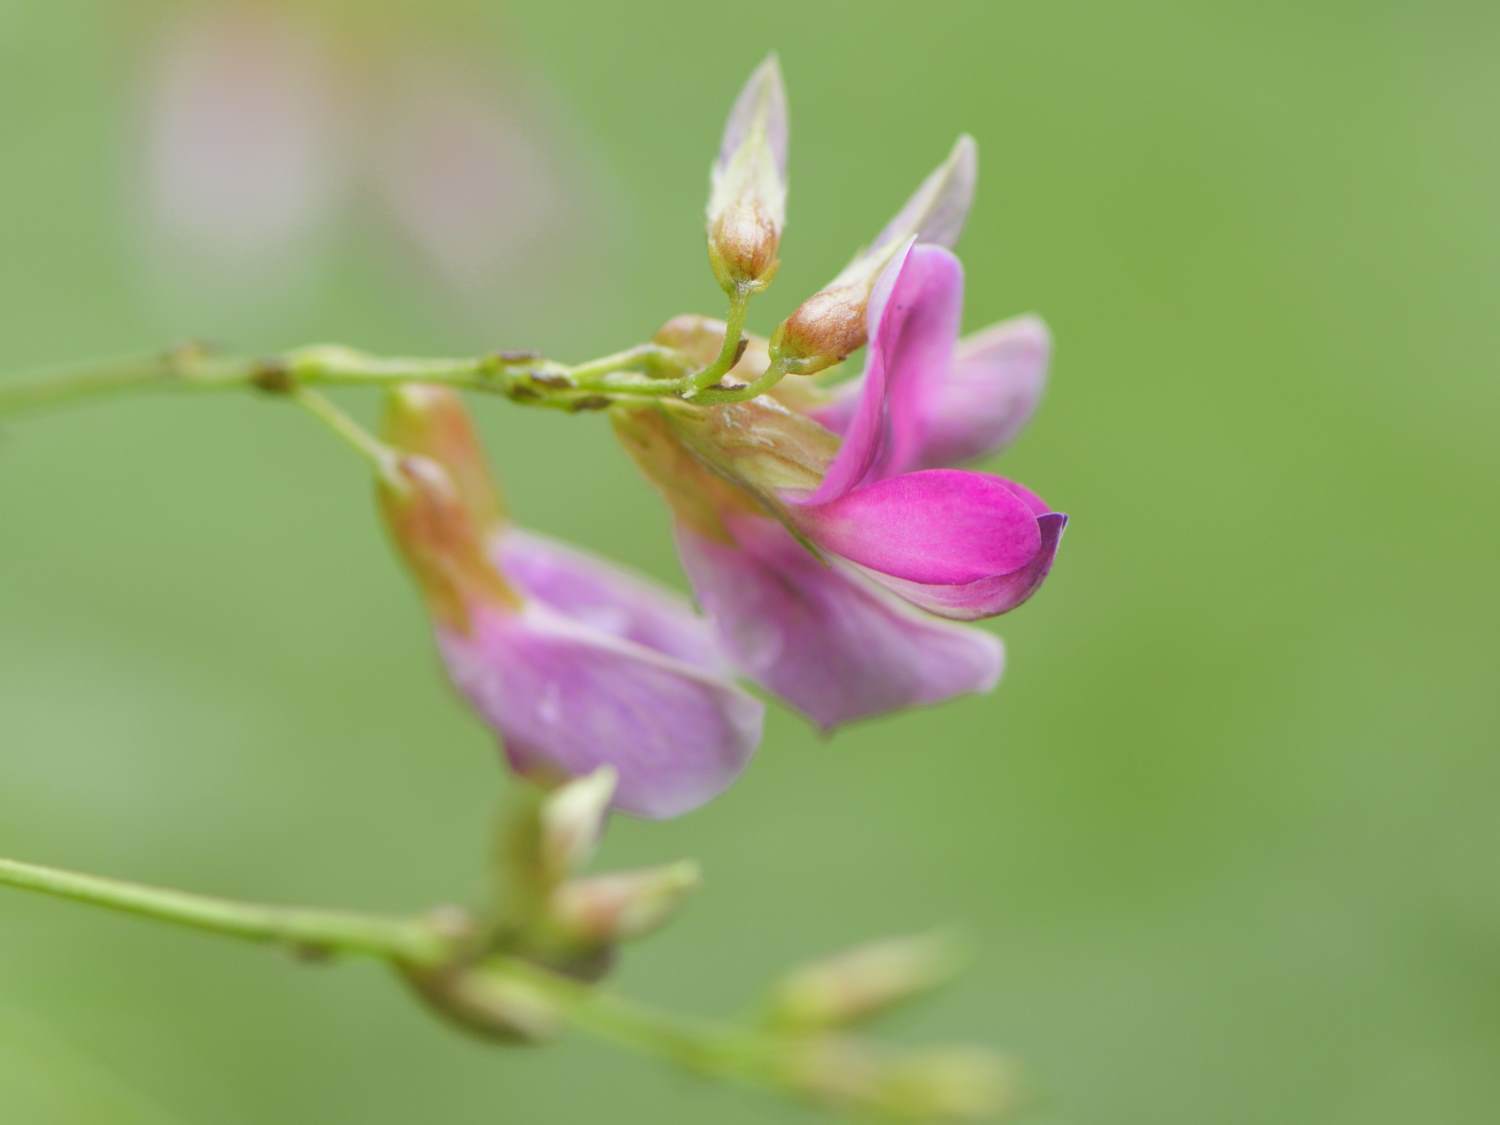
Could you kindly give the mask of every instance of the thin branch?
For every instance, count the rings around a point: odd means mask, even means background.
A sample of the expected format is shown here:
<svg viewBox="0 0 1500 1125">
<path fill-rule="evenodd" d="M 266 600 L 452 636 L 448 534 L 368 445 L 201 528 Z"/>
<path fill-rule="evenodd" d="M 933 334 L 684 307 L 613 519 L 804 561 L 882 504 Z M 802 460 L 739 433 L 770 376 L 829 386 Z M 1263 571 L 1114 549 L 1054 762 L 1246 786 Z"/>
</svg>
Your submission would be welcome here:
<svg viewBox="0 0 1500 1125">
<path fill-rule="evenodd" d="M 282 944 L 311 951 L 357 953 L 418 965 L 438 964 L 451 956 L 452 939 L 426 920 L 246 903 L 0 858 L 0 883 L 93 905 L 253 941 Z"/>
</svg>

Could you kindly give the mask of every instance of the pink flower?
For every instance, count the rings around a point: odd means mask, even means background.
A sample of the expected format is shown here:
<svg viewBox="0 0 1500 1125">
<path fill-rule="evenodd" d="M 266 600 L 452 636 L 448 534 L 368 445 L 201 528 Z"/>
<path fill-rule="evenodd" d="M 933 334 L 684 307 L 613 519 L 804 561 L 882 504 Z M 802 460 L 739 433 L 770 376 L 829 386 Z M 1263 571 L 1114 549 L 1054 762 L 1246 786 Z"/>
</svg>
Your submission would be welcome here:
<svg viewBox="0 0 1500 1125">
<path fill-rule="evenodd" d="M 512 767 L 528 775 L 575 778 L 608 764 L 619 777 L 612 803 L 624 811 L 655 818 L 679 815 L 718 795 L 741 772 L 759 740 L 764 707 L 732 683 L 719 648 L 704 622 L 682 600 L 588 556 L 506 523 L 468 418 L 456 396 L 444 389 L 410 386 L 392 393 L 386 431 L 402 455 L 381 487 L 380 500 L 395 539 L 426 596 L 440 654 L 454 684 L 498 735 Z"/>
<path fill-rule="evenodd" d="M 628 446 L 666 494 L 677 512 L 679 550 L 690 580 L 737 668 L 828 728 L 858 718 L 992 688 L 1001 671 L 1001 645 L 988 634 L 935 621 L 925 613 L 968 621 L 1007 612 L 1035 592 L 1050 569 L 1066 519 L 1024 487 L 998 477 L 946 467 L 951 459 L 984 453 L 1010 439 L 1036 403 L 1046 356 L 1045 332 L 1036 321 L 1022 321 L 956 346 L 963 274 L 956 258 L 942 247 L 922 244 L 899 250 L 876 284 L 868 306 L 869 355 L 862 379 L 812 411 L 825 427 L 768 399 L 689 414 L 672 408 L 621 425 Z"/>
<path fill-rule="evenodd" d="M 1049 571 L 1067 518 L 1022 486 L 987 474 L 927 466 L 942 465 L 954 451 L 984 452 L 1013 427 L 1007 411 L 965 411 L 969 398 L 999 399 L 996 374 L 1013 377 L 1015 367 L 972 361 L 955 371 L 955 343 L 962 302 L 962 269 L 954 254 L 938 246 L 919 245 L 898 256 L 882 275 L 869 305 L 870 353 L 838 454 L 812 495 L 792 501 L 793 518 L 815 544 L 852 562 L 907 600 L 941 616 L 972 620 L 1009 611 L 1031 596 Z M 974 394 L 985 383 L 990 394 Z"/>
</svg>

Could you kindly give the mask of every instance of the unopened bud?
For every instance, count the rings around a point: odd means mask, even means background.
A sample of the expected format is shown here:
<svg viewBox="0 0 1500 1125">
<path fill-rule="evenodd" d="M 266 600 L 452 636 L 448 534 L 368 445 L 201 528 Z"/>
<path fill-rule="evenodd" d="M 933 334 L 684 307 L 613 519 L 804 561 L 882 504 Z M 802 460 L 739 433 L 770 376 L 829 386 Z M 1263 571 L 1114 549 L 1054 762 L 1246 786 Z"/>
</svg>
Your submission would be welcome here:
<svg viewBox="0 0 1500 1125">
<path fill-rule="evenodd" d="M 785 222 L 787 135 L 787 112 L 785 91 L 777 58 L 772 54 L 757 68 L 737 98 L 728 119 L 718 155 L 711 169 L 711 190 L 707 213 L 708 244 L 711 264 L 721 285 L 728 291 L 767 284 L 775 270 L 780 237 Z"/>
<path fill-rule="evenodd" d="M 952 939 L 943 935 L 925 935 L 874 942 L 795 970 L 773 989 L 769 1017 L 776 1025 L 800 1030 L 846 1026 L 867 1020 L 905 1002 L 927 994 L 952 979 L 962 964 L 961 951 Z"/>
<path fill-rule="evenodd" d="M 559 887 L 552 897 L 551 914 L 556 927 L 571 939 L 583 945 L 602 945 L 641 937 L 659 928 L 669 920 L 689 894 L 697 889 L 701 882 L 699 867 L 689 860 L 656 868 L 608 874 L 570 881 Z"/>
<path fill-rule="evenodd" d="M 403 975 L 433 1010 L 460 1027 L 485 1038 L 504 1043 L 531 1044 L 544 1042 L 556 1036 L 562 1027 L 562 1016 L 550 998 L 530 983 L 485 965 L 446 967 L 433 970 L 403 969 Z"/>
<path fill-rule="evenodd" d="M 881 272 L 912 240 L 949 246 L 956 242 L 972 202 L 977 173 L 977 149 L 971 137 L 961 135 L 945 162 L 933 171 L 868 248 L 860 252 L 832 282 L 802 303 L 778 330 L 772 344 L 787 361 L 791 374 L 811 374 L 839 361 L 867 342 L 866 314 L 872 292 Z"/>
<path fill-rule="evenodd" d="M 857 1042 L 835 1037 L 812 1037 L 797 1044 L 782 1060 L 782 1079 L 794 1090 L 837 1111 L 876 1115 L 882 1118 L 925 1122 L 990 1120 L 1014 1104 L 1014 1074 L 1003 1058 L 981 1048 L 960 1047 L 928 1049 L 891 1056 L 879 1053 Z"/>
<path fill-rule="evenodd" d="M 947 1047 L 913 1052 L 888 1064 L 880 1076 L 878 1106 L 885 1113 L 920 1121 L 967 1121 L 992 1120 L 1014 1106 L 1016 1082 L 1014 1068 L 1003 1057 L 979 1047 Z"/>
<path fill-rule="evenodd" d="M 548 879 L 556 881 L 585 864 L 592 855 L 599 841 L 617 781 L 616 770 L 606 765 L 585 776 L 569 781 L 547 796 L 540 808 L 540 857 Z"/>
</svg>

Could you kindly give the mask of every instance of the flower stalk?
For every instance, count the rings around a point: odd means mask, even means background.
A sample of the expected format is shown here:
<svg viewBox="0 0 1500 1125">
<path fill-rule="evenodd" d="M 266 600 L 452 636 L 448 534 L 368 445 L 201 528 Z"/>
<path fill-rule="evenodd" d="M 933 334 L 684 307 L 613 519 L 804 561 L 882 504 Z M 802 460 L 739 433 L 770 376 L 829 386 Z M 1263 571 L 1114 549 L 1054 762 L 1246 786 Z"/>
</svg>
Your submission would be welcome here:
<svg viewBox="0 0 1500 1125">
<path fill-rule="evenodd" d="M 217 354 L 198 345 L 183 345 L 154 355 L 86 363 L 0 378 L 0 418 L 34 410 L 61 407 L 132 391 L 257 391 L 280 394 L 311 386 L 357 386 L 390 387 L 419 382 L 503 397 L 519 405 L 543 407 L 573 413 L 604 409 L 618 402 L 698 397 L 702 387 L 714 387 L 738 358 L 740 331 L 736 328 L 717 361 L 700 371 L 683 355 L 658 344 L 643 344 L 572 366 L 526 353 L 500 353 L 470 358 L 388 357 L 338 345 L 316 345 L 262 357 Z M 768 389 L 762 379 L 756 388 L 714 389 L 700 401 L 741 402 Z M 744 325 L 744 301 L 738 302 L 738 325 Z"/>
<path fill-rule="evenodd" d="M 998 1058 L 965 1054 L 970 1064 L 956 1082 L 947 1056 L 918 1051 L 881 1055 L 845 1037 L 762 1024 L 741 1025 L 673 1015 L 635 1001 L 575 975 L 508 952 L 487 948 L 469 916 L 451 907 L 406 917 L 248 903 L 0 858 L 0 884 L 33 891 L 220 935 L 287 948 L 312 961 L 340 953 L 383 959 L 447 1020 L 496 1043 L 543 1042 L 569 1026 L 606 1042 L 713 1079 L 727 1081 L 843 1111 L 856 1111 L 896 1120 L 931 1121 L 985 1119 L 1002 1107 L 1004 1073 Z M 980 1103 L 970 1095 L 976 1077 L 996 1089 Z"/>
</svg>

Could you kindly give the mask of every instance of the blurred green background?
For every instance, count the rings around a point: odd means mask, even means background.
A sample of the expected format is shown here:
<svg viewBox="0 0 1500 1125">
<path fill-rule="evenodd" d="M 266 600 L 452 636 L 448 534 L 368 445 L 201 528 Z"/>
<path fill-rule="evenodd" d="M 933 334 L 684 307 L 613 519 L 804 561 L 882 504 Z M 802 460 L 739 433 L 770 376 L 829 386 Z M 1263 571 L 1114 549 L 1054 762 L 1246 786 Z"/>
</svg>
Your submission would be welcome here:
<svg viewBox="0 0 1500 1125">
<path fill-rule="evenodd" d="M 998 622 L 1011 662 L 998 693 L 820 738 L 782 712 L 743 782 L 708 808 L 672 824 L 617 823 L 602 860 L 615 866 L 697 856 L 709 883 L 680 922 L 626 959 L 620 986 L 682 1011 L 732 1012 L 789 963 L 869 937 L 956 921 L 978 937 L 979 961 L 961 985 L 891 1025 L 893 1039 L 979 1039 L 1023 1060 L 1037 1123 L 1489 1123 L 1500 1099 L 1500 893 L 1497 889 L 1497 296 L 1497 9 L 1463 3 L 808 3 L 608 5 L 414 3 L 205 6 L 0 2 L 0 370 L 140 350 L 191 335 L 267 350 L 325 338 L 408 354 L 527 347 L 578 359 L 640 339 L 675 311 L 719 312 L 700 237 L 706 166 L 733 91 L 768 47 L 780 50 L 793 104 L 791 220 L 779 282 L 753 313 L 764 332 L 868 238 L 963 129 L 981 142 L 981 194 L 964 239 L 970 328 L 1031 308 L 1051 322 L 1059 348 L 1044 409 L 1002 466 L 1074 516 L 1056 572 L 1038 599 Z M 305 418 L 272 401 L 143 397 L 15 420 L 0 435 L 0 854 L 251 898 L 397 910 L 470 895 L 503 774 L 488 733 L 455 704 L 437 672 L 417 600 L 383 543 L 360 466 Z M 308 969 L 241 945 L 3 890 L 0 896 L 0 1116 L 21 1123 L 812 1121 L 806 1111 L 695 1081 L 578 1039 L 545 1051 L 496 1052 L 449 1033 L 367 963 Z M 595 419 L 542 416 L 488 402 L 480 417 L 520 518 L 681 585 L 661 508 Z"/>
</svg>

